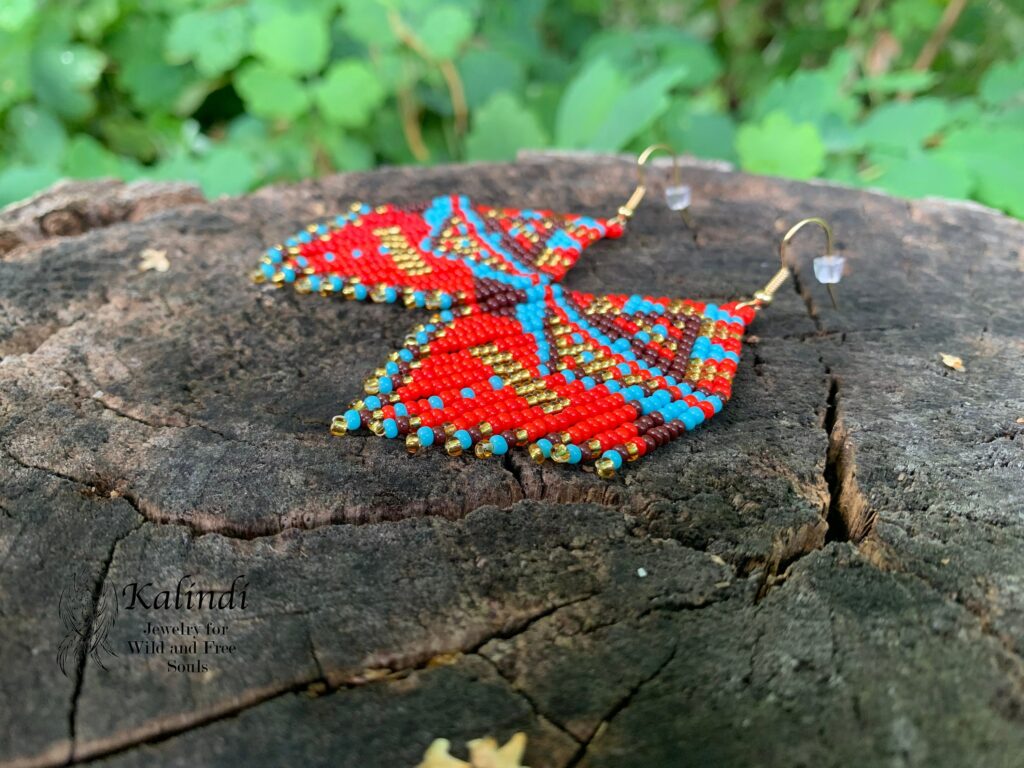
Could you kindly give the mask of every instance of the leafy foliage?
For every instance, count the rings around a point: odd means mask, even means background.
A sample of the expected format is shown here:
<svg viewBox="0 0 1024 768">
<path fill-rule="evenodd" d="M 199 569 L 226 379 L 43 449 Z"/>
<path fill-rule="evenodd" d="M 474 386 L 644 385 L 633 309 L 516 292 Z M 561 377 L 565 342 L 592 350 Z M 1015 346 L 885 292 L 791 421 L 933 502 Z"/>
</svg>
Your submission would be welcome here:
<svg viewBox="0 0 1024 768">
<path fill-rule="evenodd" d="M 749 171 L 801 178 L 821 177 L 910 196 L 968 197 L 1024 217 L 1024 13 L 1010 0 L 960 5 L 940 0 L 797 0 L 781 3 L 752 0 L 68 0 L 4 0 L 0 5 L 0 205 L 21 198 L 61 177 L 190 178 L 212 195 L 241 193 L 264 183 L 390 163 L 507 160 L 528 146 L 630 152 L 660 140 L 699 156 L 727 160 Z"/>
</svg>

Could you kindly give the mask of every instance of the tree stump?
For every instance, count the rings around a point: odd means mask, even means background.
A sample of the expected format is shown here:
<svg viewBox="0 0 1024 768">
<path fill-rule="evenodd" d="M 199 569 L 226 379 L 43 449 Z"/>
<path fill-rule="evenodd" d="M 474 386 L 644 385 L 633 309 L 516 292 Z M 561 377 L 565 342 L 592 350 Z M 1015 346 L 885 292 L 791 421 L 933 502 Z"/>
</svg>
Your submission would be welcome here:
<svg viewBox="0 0 1024 768">
<path fill-rule="evenodd" d="M 264 246 L 355 200 L 412 202 L 455 191 L 486 203 L 610 215 L 633 188 L 634 168 L 619 157 L 532 157 L 510 165 L 391 169 L 265 189 L 248 197 L 205 202 L 188 186 L 66 184 L 0 214 L 0 659 L 0 765 L 414 766 L 432 739 L 504 738 L 525 730 L 532 768 L 694 766 L 1020 766 L 1024 760 L 1024 318 L 1020 312 L 1024 243 L 1023 224 L 974 205 L 896 199 L 868 192 L 690 167 L 695 235 L 652 194 L 624 238 L 591 247 L 565 281 L 573 288 L 722 300 L 748 294 L 776 271 L 778 238 L 799 217 L 829 218 L 851 266 L 834 313 L 808 274 L 814 236 L 801 237 L 802 272 L 752 325 L 730 405 L 712 422 L 607 482 L 575 468 L 533 464 L 519 451 L 504 460 L 450 459 L 437 449 L 411 458 L 395 441 L 328 435 L 329 419 L 360 392 L 363 379 L 421 318 L 409 310 L 257 288 L 247 278 Z M 207 670 L 178 670 L 192 655 L 129 650 L 149 626 L 211 622 L 234 651 L 197 654 Z M 225 589 L 243 575 L 247 605 L 219 612 L 131 605 L 131 587 Z M 58 647 L 76 628 L 106 646 L 56 662 Z M 961 357 L 964 370 L 944 366 L 941 354 Z"/>
</svg>

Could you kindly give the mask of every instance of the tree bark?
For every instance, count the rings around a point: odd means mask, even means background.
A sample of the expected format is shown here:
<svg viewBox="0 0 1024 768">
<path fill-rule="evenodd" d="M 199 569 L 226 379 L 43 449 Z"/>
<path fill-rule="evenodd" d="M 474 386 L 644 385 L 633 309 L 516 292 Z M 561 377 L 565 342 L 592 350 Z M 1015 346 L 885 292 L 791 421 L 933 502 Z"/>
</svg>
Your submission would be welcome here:
<svg viewBox="0 0 1024 768">
<path fill-rule="evenodd" d="M 436 450 L 412 458 L 395 442 L 360 436 L 332 439 L 326 427 L 420 316 L 391 305 L 360 304 L 256 287 L 247 278 L 264 247 L 356 200 L 412 202 L 455 191 L 492 204 L 611 215 L 634 186 L 633 166 L 619 158 L 533 156 L 511 165 L 387 169 L 262 190 L 246 197 L 204 202 L 191 187 L 94 182 L 63 185 L 0 214 L 0 525 L 0 766 L 299 765 L 413 766 L 431 740 L 529 733 L 526 763 L 534 768 L 692 766 L 1014 766 L 1024 754 L 1024 318 L 1020 315 L 1024 225 L 973 204 L 901 200 L 870 192 L 690 167 L 695 237 L 658 201 L 657 182 L 623 238 L 592 246 L 565 281 L 572 288 L 724 300 L 748 294 L 775 273 L 780 234 L 799 218 L 817 214 L 831 221 L 850 266 L 835 313 L 809 272 L 815 237 L 800 235 L 800 275 L 752 325 L 729 406 L 714 421 L 607 481 L 569 467 L 533 464 L 519 451 L 502 460 L 451 459 Z M 183 576 L 222 590 L 244 575 L 247 605 L 220 618 L 235 652 L 205 656 L 207 672 L 171 672 L 167 655 L 128 652 L 150 623 L 207 622 L 209 613 L 128 606 L 127 584 L 173 588 Z M 106 637 L 118 656 L 83 654 L 62 674 L 54 656 L 68 629 L 57 607 L 77 573 L 85 586 L 82 619 L 90 632 L 112 615 L 103 597 L 117 593 L 120 608 Z M 156 250 L 170 269 L 138 269 Z M 944 366 L 942 353 L 962 357 L 962 372 Z"/>
</svg>

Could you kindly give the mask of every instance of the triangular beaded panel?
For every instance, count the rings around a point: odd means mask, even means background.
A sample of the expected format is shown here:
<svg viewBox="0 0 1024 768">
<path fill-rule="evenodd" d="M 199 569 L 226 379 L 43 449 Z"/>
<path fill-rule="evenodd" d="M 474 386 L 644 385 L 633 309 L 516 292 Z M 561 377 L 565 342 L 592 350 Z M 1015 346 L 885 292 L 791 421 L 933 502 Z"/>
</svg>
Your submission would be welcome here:
<svg viewBox="0 0 1024 768">
<path fill-rule="evenodd" d="M 622 230 L 618 221 L 545 211 L 510 209 L 474 204 L 464 196 L 441 196 L 425 204 L 407 206 L 354 204 L 348 212 L 328 222 L 314 224 L 266 252 L 257 275 L 258 279 L 284 285 L 293 283 L 300 292 L 340 293 L 350 298 L 404 303 L 408 306 L 438 308 L 474 304 L 492 294 L 496 285 L 521 290 L 559 280 L 575 264 L 584 248 L 603 237 L 618 237 Z"/>
<path fill-rule="evenodd" d="M 486 304 L 444 311 L 413 331 L 403 347 L 365 383 L 368 395 L 331 424 L 335 434 L 367 427 L 380 436 L 403 439 L 411 451 L 438 444 L 454 455 L 472 450 L 482 458 L 524 446 L 534 459 L 578 463 L 595 462 L 600 474 L 609 476 L 625 462 L 639 458 L 710 419 L 729 399 L 745 327 L 753 319 L 753 309 L 732 303 L 720 306 L 687 300 L 618 295 L 599 296 L 564 290 L 555 283 L 522 290 L 506 288 L 491 295 Z"/>
</svg>

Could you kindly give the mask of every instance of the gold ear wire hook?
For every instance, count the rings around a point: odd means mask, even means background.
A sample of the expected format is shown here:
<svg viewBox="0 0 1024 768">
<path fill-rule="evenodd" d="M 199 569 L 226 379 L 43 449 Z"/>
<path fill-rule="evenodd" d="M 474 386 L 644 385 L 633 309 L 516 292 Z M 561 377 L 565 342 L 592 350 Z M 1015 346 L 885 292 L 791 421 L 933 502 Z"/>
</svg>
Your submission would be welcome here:
<svg viewBox="0 0 1024 768">
<path fill-rule="evenodd" d="M 791 227 L 782 238 L 779 248 L 781 267 L 762 289 L 754 293 L 753 298 L 740 303 L 739 306 L 752 306 L 756 309 L 769 305 L 772 301 L 775 293 L 793 272 L 787 261 L 787 249 L 790 243 L 798 232 L 807 225 L 813 224 L 821 228 L 826 236 L 826 251 L 823 258 L 827 260 L 839 260 L 837 266 L 841 273 L 842 265 L 842 258 L 834 255 L 833 248 L 833 232 L 828 222 L 819 217 L 810 217 L 800 221 Z M 838 309 L 834 284 L 838 282 L 838 276 L 830 277 L 828 283 L 819 276 L 819 280 L 825 284 L 834 308 Z M 818 271 L 816 266 L 816 276 Z"/>
<path fill-rule="evenodd" d="M 658 151 L 663 151 L 671 154 L 673 166 L 673 183 L 679 186 L 681 179 L 681 174 L 677 155 L 672 147 L 666 144 L 655 144 L 644 149 L 637 158 L 636 162 L 638 183 L 627 202 L 618 208 L 618 217 L 627 222 L 632 216 L 647 192 L 645 167 L 651 156 Z"/>
</svg>

